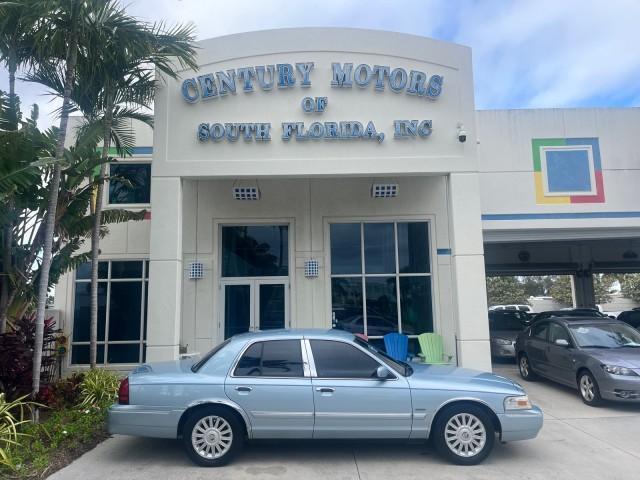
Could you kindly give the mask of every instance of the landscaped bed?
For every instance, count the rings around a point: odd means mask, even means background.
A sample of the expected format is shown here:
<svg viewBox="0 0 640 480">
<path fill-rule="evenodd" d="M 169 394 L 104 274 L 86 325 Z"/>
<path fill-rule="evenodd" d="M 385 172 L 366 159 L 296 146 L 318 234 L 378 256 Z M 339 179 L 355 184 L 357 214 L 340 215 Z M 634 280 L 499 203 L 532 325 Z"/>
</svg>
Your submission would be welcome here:
<svg viewBox="0 0 640 480">
<path fill-rule="evenodd" d="M 19 400 L 8 403 L 4 401 L 4 396 L 0 395 L 0 477 L 10 479 L 36 479 L 45 478 L 70 463 L 108 437 L 106 430 L 106 412 L 109 405 L 115 400 L 119 379 L 115 374 L 101 370 L 94 370 L 84 375 L 78 375 L 56 382 L 42 391 L 39 400 L 48 404 L 39 407 L 40 421 L 36 423 L 30 420 L 30 412 L 36 406 L 31 403 Z M 1 415 L 3 403 L 8 414 Z"/>
</svg>

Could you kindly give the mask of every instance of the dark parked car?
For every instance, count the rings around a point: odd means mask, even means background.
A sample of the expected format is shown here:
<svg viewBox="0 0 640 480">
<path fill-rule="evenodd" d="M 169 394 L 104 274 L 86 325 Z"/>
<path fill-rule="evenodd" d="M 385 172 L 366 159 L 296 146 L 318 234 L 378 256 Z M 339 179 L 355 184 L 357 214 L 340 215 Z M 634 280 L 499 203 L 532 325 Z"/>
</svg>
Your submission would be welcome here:
<svg viewBox="0 0 640 480">
<path fill-rule="evenodd" d="M 495 358 L 515 358 L 515 342 L 518 335 L 529 323 L 530 316 L 526 312 L 505 310 L 489 311 L 489 326 L 491 346 L 491 355 Z"/>
<path fill-rule="evenodd" d="M 599 311 L 600 310 L 589 308 L 574 308 L 572 309 L 557 310 L 551 311 L 546 311 L 535 314 L 531 319 L 532 323 L 543 319 L 547 319 L 553 317 L 574 317 L 591 318 L 595 317 L 604 318 L 609 318 L 604 314 Z"/>
<path fill-rule="evenodd" d="M 622 312 L 618 315 L 617 320 L 622 321 L 637 329 L 640 329 L 640 308 L 634 308 L 634 309 L 627 311 Z"/>
<path fill-rule="evenodd" d="M 524 380 L 534 380 L 538 375 L 577 389 L 581 398 L 587 405 L 596 406 L 604 399 L 633 402 L 640 402 L 640 332 L 620 321 L 599 317 L 586 318 L 574 317 L 554 317 L 537 321 L 518 336 L 516 343 L 516 349 L 520 374 Z"/>
</svg>

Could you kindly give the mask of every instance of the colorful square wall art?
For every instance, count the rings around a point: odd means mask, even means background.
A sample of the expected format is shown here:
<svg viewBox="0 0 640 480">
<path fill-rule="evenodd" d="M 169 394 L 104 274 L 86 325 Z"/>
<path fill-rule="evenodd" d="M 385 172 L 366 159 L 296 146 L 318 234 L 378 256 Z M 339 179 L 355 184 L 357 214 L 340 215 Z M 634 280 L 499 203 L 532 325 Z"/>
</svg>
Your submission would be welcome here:
<svg viewBox="0 0 640 480">
<path fill-rule="evenodd" d="M 532 146 L 536 200 L 537 204 L 604 203 L 605 199 L 599 144 L 598 138 L 548 138 L 546 139 L 532 139 Z"/>
</svg>

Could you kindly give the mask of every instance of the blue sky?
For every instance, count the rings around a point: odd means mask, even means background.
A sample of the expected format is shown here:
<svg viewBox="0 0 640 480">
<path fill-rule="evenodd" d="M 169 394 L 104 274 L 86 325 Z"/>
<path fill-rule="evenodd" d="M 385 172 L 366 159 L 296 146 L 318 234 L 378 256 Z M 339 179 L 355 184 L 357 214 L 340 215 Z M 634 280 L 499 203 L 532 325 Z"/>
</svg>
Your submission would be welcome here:
<svg viewBox="0 0 640 480">
<path fill-rule="evenodd" d="M 640 106 L 640 0 L 359 0 L 260 0 L 222 2 L 218 0 L 125 0 L 130 13 L 147 21 L 192 22 L 196 25 L 199 39 L 260 29 L 313 26 L 331 26 L 369 28 L 405 32 L 463 44 L 473 49 L 476 108 L 481 109 L 567 107 L 599 107 Z M 40 86 L 20 84 L 18 88 L 24 103 L 39 103 L 42 111 L 41 126 L 47 126 L 56 120 L 49 115 L 56 105 L 43 95 L 44 91 Z M 0 89 L 7 89 L 7 72 L 0 72 Z"/>
</svg>

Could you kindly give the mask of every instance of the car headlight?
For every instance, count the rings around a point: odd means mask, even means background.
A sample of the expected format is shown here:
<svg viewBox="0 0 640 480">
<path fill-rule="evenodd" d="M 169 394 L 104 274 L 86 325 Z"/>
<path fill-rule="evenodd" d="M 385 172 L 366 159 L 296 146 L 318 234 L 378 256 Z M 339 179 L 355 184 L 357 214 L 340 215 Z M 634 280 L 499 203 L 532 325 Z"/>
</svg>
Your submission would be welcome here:
<svg viewBox="0 0 640 480">
<path fill-rule="evenodd" d="M 613 375 L 634 376 L 638 375 L 634 370 L 624 367 L 612 365 L 603 364 L 602 367 L 604 371 L 608 373 Z"/>
<path fill-rule="evenodd" d="M 512 341 L 510 340 L 498 337 L 495 337 L 491 339 L 492 342 L 499 345 L 511 345 L 512 343 Z"/>
<path fill-rule="evenodd" d="M 532 405 L 527 395 L 520 396 L 514 396 L 506 397 L 504 401 L 504 410 L 524 410 L 531 409 Z"/>
</svg>

